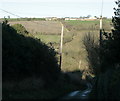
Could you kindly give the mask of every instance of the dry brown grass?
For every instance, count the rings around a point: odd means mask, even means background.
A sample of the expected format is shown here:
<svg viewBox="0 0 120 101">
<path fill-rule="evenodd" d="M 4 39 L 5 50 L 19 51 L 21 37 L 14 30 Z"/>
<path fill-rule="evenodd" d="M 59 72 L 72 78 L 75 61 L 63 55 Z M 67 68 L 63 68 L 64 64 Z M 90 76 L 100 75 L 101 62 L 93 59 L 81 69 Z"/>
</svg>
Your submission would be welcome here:
<svg viewBox="0 0 120 101">
<path fill-rule="evenodd" d="M 11 21 L 10 23 L 9 21 L 10 25 L 17 24 L 22 24 L 29 32 L 33 34 L 37 32 L 37 33 L 46 34 L 60 34 L 61 32 L 61 26 L 60 22 L 56 21 Z"/>
</svg>

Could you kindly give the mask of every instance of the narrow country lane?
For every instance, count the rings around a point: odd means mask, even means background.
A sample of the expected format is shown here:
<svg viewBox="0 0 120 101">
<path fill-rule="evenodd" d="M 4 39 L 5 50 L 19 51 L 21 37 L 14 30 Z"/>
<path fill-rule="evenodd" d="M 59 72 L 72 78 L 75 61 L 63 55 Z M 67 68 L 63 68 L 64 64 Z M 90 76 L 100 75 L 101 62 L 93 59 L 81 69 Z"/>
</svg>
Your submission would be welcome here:
<svg viewBox="0 0 120 101">
<path fill-rule="evenodd" d="M 59 100 L 59 101 L 64 100 L 71 100 L 73 99 L 76 100 L 74 99 L 79 100 L 85 101 L 83 100 L 89 100 L 89 95 L 92 89 L 92 85 L 89 83 L 87 83 L 87 89 L 86 89 L 82 91 L 74 91 L 66 95 L 60 99 Z"/>
</svg>

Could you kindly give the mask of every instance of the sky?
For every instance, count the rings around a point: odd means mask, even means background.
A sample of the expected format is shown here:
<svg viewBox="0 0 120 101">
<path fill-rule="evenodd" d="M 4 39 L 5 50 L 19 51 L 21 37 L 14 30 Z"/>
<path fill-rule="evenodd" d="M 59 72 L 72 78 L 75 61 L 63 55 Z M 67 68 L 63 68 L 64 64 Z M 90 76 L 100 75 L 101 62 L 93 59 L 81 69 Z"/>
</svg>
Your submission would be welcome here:
<svg viewBox="0 0 120 101">
<path fill-rule="evenodd" d="M 11 18 L 26 17 L 37 17 L 35 18 L 42 17 L 76 17 L 85 16 L 89 15 L 94 16 L 98 16 L 98 18 L 101 14 L 101 10 L 102 12 L 102 15 L 105 17 L 112 18 L 110 17 L 114 16 L 114 12 L 113 8 L 116 7 L 115 0 L 5 0 L 0 0 L 0 18 L 2 18 L 10 16 Z M 100 9 L 102 8 L 102 1 L 103 1 L 103 10 Z M 10 14 L 11 13 L 13 14 Z"/>
</svg>

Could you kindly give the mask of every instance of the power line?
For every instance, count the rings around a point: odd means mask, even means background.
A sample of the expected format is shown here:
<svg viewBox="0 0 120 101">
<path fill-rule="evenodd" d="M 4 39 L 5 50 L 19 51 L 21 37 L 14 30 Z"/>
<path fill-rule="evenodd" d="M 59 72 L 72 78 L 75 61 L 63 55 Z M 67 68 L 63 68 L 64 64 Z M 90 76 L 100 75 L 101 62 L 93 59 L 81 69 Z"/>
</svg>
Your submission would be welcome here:
<svg viewBox="0 0 120 101">
<path fill-rule="evenodd" d="M 0 8 L 0 10 L 2 10 L 4 12 L 8 13 L 12 15 L 20 18 L 25 18 L 23 17 L 22 17 L 16 14 L 10 12 L 6 10 Z M 34 21 L 30 21 L 36 24 L 38 24 L 38 23 Z M 50 25 L 43 24 L 41 25 L 48 26 Z"/>
<path fill-rule="evenodd" d="M 2 11 L 10 14 L 20 18 L 24 18 L 20 16 L 10 12 L 0 8 L 1 11 L 2 9 Z M 37 22 L 32 22 L 35 23 Z"/>
<path fill-rule="evenodd" d="M 24 18 L 20 16 L 12 13 L 3 9 L 0 8 L 1 11 L 2 9 L 2 11 L 10 14 L 20 18 Z"/>
<path fill-rule="evenodd" d="M 0 8 L 1 11 L 2 9 L 2 11 L 10 14 L 20 18 L 25 18 L 18 15 L 5 10 Z M 49 27 L 50 26 L 44 23 L 41 23 L 41 25 Z M 30 22 L 34 23 L 38 25 L 39 23 L 35 21 L 32 21 Z M 59 27 L 55 26 L 54 26 L 55 29 Z"/>
<path fill-rule="evenodd" d="M 20 18 L 25 18 L 18 15 L 5 10 L 0 8 L 0 10 L 2 10 L 4 12 L 8 13 L 12 15 Z M 31 21 L 34 23 L 39 24 L 37 22 Z M 48 25 L 47 24 L 47 26 L 48 26 Z"/>
</svg>

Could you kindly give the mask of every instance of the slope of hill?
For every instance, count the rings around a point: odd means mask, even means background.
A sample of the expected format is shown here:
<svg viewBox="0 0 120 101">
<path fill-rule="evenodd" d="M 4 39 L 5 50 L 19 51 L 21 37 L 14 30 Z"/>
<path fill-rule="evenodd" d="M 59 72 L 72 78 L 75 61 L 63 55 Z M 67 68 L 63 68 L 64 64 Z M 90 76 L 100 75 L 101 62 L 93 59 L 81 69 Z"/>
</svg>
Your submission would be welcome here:
<svg viewBox="0 0 120 101">
<path fill-rule="evenodd" d="M 47 34 L 54 34 L 52 35 L 56 34 L 60 34 L 61 32 L 61 26 L 59 22 L 57 21 L 13 21 L 9 22 L 11 24 L 9 25 L 18 24 L 22 24 L 24 27 L 25 25 L 25 27 L 30 33 L 35 34 L 33 33 Z"/>
</svg>

